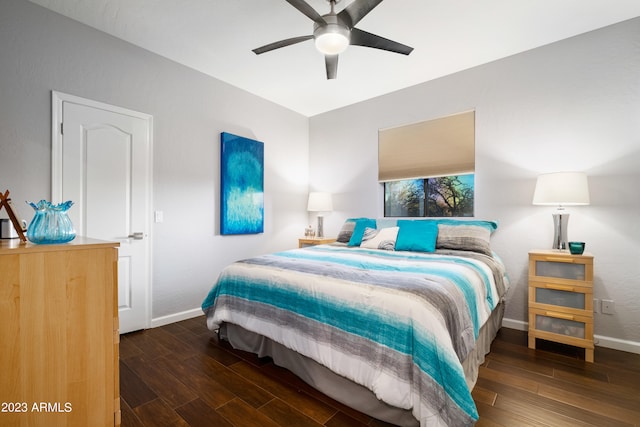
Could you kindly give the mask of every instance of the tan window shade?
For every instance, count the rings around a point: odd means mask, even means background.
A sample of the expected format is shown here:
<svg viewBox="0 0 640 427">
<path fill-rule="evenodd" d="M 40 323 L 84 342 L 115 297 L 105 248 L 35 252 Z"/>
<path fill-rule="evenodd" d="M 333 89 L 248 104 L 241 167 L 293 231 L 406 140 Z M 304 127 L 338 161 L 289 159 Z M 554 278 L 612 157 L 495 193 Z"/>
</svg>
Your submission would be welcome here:
<svg viewBox="0 0 640 427">
<path fill-rule="evenodd" d="M 474 172 L 475 166 L 475 112 L 471 111 L 435 119 L 379 131 L 379 154 L 378 159 L 379 181 L 388 181 L 406 179 L 465 174 Z"/>
</svg>

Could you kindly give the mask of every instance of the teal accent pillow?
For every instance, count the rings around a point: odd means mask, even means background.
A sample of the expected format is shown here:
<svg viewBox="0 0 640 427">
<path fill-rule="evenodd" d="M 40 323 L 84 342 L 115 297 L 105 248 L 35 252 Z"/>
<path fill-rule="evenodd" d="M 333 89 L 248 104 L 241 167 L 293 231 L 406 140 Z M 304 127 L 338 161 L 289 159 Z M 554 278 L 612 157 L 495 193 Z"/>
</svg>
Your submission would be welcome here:
<svg viewBox="0 0 640 427">
<path fill-rule="evenodd" d="M 398 251 L 435 252 L 438 233 L 438 224 L 436 221 L 422 220 L 398 220 L 399 231 L 397 236 L 395 249 Z"/>
<path fill-rule="evenodd" d="M 358 218 L 354 220 L 355 224 L 354 230 L 348 243 L 348 246 L 360 246 L 366 228 L 376 229 L 376 220 L 368 218 Z"/>
</svg>

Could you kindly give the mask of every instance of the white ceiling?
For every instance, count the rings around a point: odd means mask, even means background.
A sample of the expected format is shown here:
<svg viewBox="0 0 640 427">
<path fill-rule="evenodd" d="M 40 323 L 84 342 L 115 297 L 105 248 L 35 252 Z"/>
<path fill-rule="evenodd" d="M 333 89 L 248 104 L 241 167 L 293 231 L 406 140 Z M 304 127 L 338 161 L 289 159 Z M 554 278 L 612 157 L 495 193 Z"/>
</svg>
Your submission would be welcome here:
<svg viewBox="0 0 640 427">
<path fill-rule="evenodd" d="M 323 56 L 316 51 L 312 40 L 256 56 L 251 49 L 279 40 L 313 33 L 313 22 L 283 0 L 30 0 L 35 3 L 267 99 L 307 116 L 311 116 L 407 87 L 631 18 L 640 16 L 640 0 L 387 0 L 380 4 L 355 27 L 414 47 L 414 51 L 408 56 L 353 45 L 340 55 L 337 80 L 326 80 Z M 321 15 L 329 11 L 327 0 L 307 0 Z M 340 10 L 354 0 L 342 0 L 335 10 Z"/>
</svg>

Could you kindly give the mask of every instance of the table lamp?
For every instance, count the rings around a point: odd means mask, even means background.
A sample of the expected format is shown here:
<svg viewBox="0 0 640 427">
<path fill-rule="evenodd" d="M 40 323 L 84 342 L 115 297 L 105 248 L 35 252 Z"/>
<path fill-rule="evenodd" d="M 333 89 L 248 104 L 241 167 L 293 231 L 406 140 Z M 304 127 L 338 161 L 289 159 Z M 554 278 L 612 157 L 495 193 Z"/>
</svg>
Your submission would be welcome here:
<svg viewBox="0 0 640 427">
<path fill-rule="evenodd" d="M 332 199 L 332 195 L 330 193 L 322 192 L 310 192 L 308 202 L 308 211 L 313 212 L 318 212 L 318 216 L 317 219 L 318 223 L 317 230 L 317 237 L 324 237 L 323 226 L 323 213 L 333 211 Z"/>
<path fill-rule="evenodd" d="M 589 205 L 590 201 L 587 177 L 585 173 L 581 172 L 557 172 L 544 174 L 538 176 L 534 193 L 533 200 L 533 205 L 550 205 L 558 207 L 557 211 L 553 213 L 554 231 L 553 249 L 558 249 L 563 250 L 567 249 L 567 231 L 568 227 L 569 213 L 564 210 L 564 206 L 577 205 Z"/>
</svg>

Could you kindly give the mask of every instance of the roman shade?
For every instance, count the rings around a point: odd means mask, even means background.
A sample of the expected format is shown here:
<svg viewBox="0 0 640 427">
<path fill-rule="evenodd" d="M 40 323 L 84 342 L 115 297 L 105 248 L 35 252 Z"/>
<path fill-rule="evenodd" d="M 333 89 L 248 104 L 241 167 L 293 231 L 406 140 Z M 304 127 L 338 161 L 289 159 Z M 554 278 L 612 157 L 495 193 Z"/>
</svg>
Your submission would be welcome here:
<svg viewBox="0 0 640 427">
<path fill-rule="evenodd" d="M 403 126 L 379 130 L 378 178 L 381 182 L 407 179 L 457 175 L 473 173 L 475 168 L 475 110 Z"/>
</svg>

